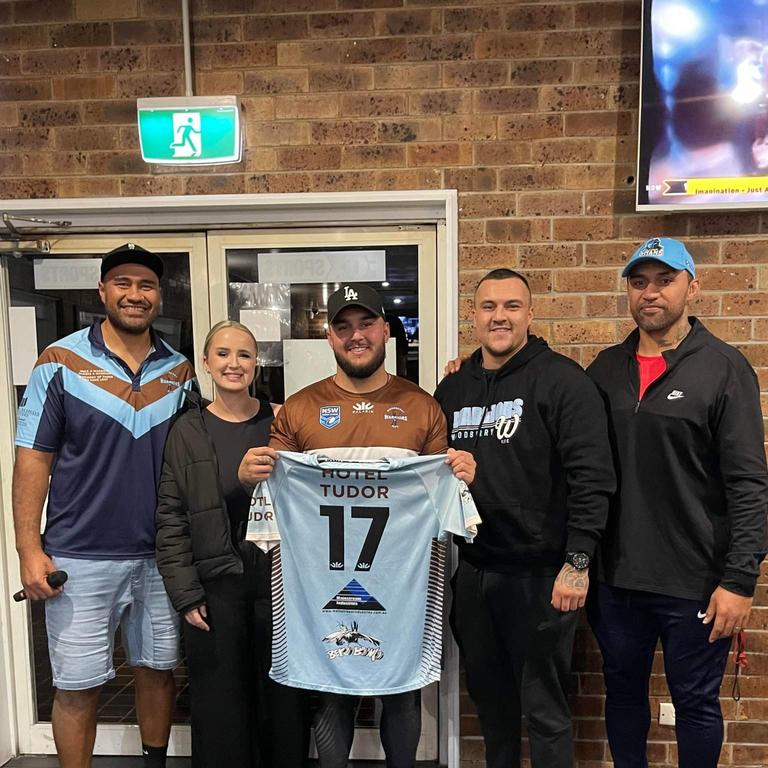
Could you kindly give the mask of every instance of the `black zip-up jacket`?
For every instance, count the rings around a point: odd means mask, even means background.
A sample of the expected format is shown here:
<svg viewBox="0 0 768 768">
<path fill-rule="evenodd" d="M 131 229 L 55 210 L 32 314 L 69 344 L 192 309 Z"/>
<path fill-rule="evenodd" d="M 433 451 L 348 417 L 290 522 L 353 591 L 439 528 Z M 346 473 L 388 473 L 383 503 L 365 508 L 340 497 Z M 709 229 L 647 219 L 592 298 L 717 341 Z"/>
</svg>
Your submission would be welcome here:
<svg viewBox="0 0 768 768">
<path fill-rule="evenodd" d="M 545 576 L 560 571 L 567 551 L 593 553 L 606 523 L 609 501 L 615 485 L 604 405 L 594 385 L 575 362 L 551 350 L 543 339 L 529 335 L 526 345 L 498 370 L 484 371 L 480 348 L 462 366 L 458 373 L 445 377 L 434 393 L 448 420 L 450 445 L 473 453 L 477 462 L 476 478 L 470 488 L 483 522 L 472 545 L 457 539 L 461 557 L 478 568 L 494 571 Z"/>
<path fill-rule="evenodd" d="M 691 318 L 691 331 L 676 349 L 662 353 L 668 368 L 638 400 L 639 367 L 635 357 L 640 334 L 636 329 L 623 343 L 601 352 L 587 370 L 607 400 L 619 485 L 602 546 L 600 576 L 609 585 L 698 600 L 706 600 L 718 584 L 740 595 L 752 596 L 766 544 L 766 523 L 768 478 L 758 384 L 754 371 L 740 352 L 713 336 L 697 319 Z"/>
<path fill-rule="evenodd" d="M 204 425 L 202 410 L 209 404 L 197 392 L 186 392 L 185 410 L 180 412 L 171 426 L 166 442 L 156 510 L 156 551 L 157 565 L 174 608 L 182 613 L 206 603 L 205 591 L 201 582 L 227 575 L 241 575 L 243 571 L 242 557 L 233 539 L 229 517 L 219 479 L 219 470 L 213 443 Z"/>
</svg>

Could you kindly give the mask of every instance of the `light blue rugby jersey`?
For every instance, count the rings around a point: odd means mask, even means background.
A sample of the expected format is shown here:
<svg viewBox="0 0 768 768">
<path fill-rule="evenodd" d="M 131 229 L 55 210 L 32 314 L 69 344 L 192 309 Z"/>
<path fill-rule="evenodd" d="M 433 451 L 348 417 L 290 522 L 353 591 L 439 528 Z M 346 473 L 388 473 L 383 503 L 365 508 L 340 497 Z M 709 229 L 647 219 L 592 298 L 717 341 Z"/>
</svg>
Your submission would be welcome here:
<svg viewBox="0 0 768 768">
<path fill-rule="evenodd" d="M 281 542 L 273 566 L 273 637 L 271 677 L 279 683 L 301 688 L 356 695 L 384 695 L 418 689 L 440 678 L 445 541 L 452 533 L 472 540 L 480 519 L 466 484 L 455 478 L 443 455 L 364 461 L 335 461 L 312 454 L 282 452 L 267 483 L 255 491 L 257 519 L 249 524 L 248 539 Z"/>
</svg>

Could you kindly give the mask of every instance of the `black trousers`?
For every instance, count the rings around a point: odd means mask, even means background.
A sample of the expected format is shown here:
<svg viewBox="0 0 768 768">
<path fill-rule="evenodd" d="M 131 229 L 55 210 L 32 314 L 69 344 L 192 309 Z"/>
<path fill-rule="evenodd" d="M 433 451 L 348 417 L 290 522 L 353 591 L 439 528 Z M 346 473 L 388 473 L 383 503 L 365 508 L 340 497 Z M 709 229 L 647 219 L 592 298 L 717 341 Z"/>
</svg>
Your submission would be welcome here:
<svg viewBox="0 0 768 768">
<path fill-rule="evenodd" d="M 703 625 L 698 614 L 706 611 L 708 600 L 693 600 L 613 587 L 600 582 L 588 605 L 589 619 L 603 655 L 603 668 L 606 687 L 606 728 L 615 768 L 647 768 L 647 738 L 651 723 L 649 683 L 657 642 L 661 639 L 666 677 L 675 709 L 679 768 L 716 768 L 722 747 L 724 728 L 719 696 L 731 642 L 730 637 L 709 643 L 710 625 Z"/>
<path fill-rule="evenodd" d="M 306 765 L 309 745 L 309 716 L 306 692 L 277 684 L 268 677 L 271 646 L 270 558 L 249 542 L 242 542 L 241 547 L 245 573 L 241 576 L 229 576 L 205 582 L 209 632 L 199 630 L 184 622 L 184 638 L 189 672 L 192 728 L 192 768 L 297 768 Z"/>
<path fill-rule="evenodd" d="M 462 561 L 452 581 L 454 592 L 451 621 L 453 630 L 464 659 L 468 692 L 476 706 L 485 743 L 487 768 L 515 768 L 520 766 L 521 718 L 526 717 L 532 768 L 572 768 L 574 761 L 571 718 L 567 697 L 567 686 L 577 619 L 577 612 L 561 613 L 550 605 L 554 576 L 525 577 L 479 570 Z"/>
</svg>

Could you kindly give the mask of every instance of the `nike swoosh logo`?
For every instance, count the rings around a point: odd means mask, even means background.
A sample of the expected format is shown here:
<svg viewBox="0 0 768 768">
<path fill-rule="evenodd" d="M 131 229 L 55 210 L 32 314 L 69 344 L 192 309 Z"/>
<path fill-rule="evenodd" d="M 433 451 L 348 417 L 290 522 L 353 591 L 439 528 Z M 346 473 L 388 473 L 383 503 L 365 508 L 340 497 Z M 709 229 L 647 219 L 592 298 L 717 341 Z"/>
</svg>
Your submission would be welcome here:
<svg viewBox="0 0 768 768">
<path fill-rule="evenodd" d="M 706 613 L 704 612 L 699 612 L 701 611 L 697 612 L 697 617 L 700 619 L 702 619 L 706 617 Z"/>
</svg>

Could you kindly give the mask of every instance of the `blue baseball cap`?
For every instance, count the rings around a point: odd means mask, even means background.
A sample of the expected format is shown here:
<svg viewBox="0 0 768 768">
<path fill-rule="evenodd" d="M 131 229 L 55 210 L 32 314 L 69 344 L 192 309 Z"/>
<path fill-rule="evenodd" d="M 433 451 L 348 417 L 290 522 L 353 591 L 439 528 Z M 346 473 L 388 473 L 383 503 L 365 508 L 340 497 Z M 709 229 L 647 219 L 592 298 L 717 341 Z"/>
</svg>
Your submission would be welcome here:
<svg viewBox="0 0 768 768">
<path fill-rule="evenodd" d="M 694 279 L 696 276 L 693 258 L 682 242 L 671 238 L 651 238 L 638 248 L 627 263 L 622 273 L 622 277 L 627 277 L 634 266 L 640 262 L 652 260 L 659 261 L 676 270 L 687 270 Z"/>
</svg>

